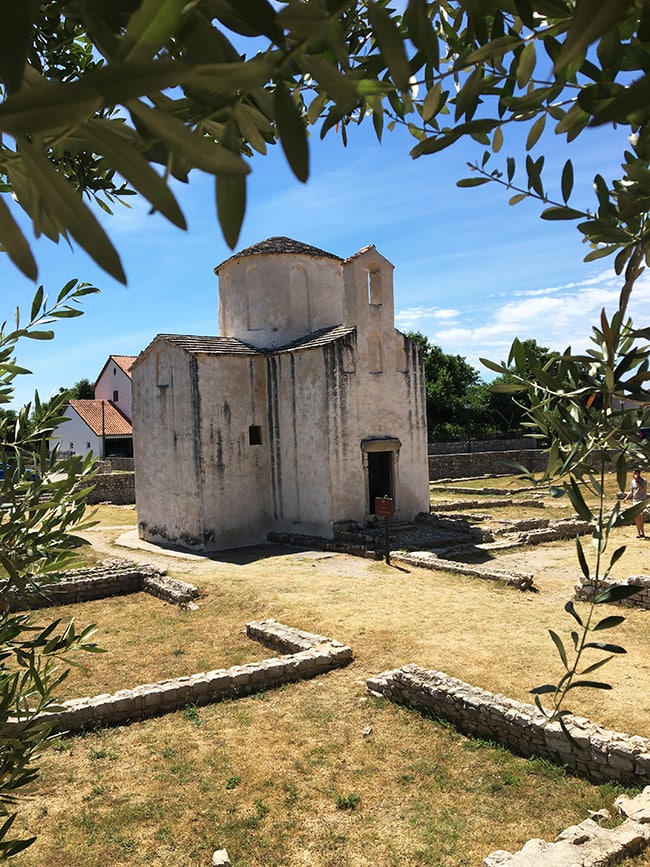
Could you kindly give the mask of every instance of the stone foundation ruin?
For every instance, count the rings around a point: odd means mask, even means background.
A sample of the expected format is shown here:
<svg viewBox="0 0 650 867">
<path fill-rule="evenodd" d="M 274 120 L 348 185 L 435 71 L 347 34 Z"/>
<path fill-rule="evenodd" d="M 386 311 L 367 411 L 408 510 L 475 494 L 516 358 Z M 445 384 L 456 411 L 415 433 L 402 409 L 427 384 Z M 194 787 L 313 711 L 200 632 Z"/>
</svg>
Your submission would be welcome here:
<svg viewBox="0 0 650 867">
<path fill-rule="evenodd" d="M 367 681 L 367 688 L 373 694 L 428 713 L 437 718 L 449 721 L 466 735 L 499 742 L 516 754 L 527 757 L 538 756 L 565 767 L 597 784 L 613 781 L 628 785 L 643 786 L 650 785 L 650 739 L 610 731 L 583 718 L 572 716 L 565 717 L 564 722 L 574 742 L 568 739 L 558 723 L 550 723 L 536 707 L 470 685 L 441 672 L 422 669 L 413 663 L 398 669 L 385 672 Z"/>
<path fill-rule="evenodd" d="M 257 662 L 145 684 L 113 693 L 63 701 L 59 711 L 38 715 L 49 722 L 53 731 L 67 733 L 97 726 L 119 725 L 178 710 L 189 705 L 201 705 L 256 693 L 288 683 L 317 676 L 335 668 L 349 664 L 353 658 L 352 649 L 333 639 L 289 627 L 271 619 L 263 621 L 247 623 L 247 636 L 284 654 Z M 6 737 L 20 722 L 15 722 L 0 732 L 0 736 Z"/>
<path fill-rule="evenodd" d="M 66 605 L 139 592 L 146 592 L 156 597 L 175 604 L 187 604 L 199 595 L 198 588 L 188 583 L 170 578 L 165 572 L 149 566 L 117 559 L 103 561 L 98 567 L 73 570 L 65 573 L 65 579 L 39 586 L 27 599 L 16 596 L 10 597 L 10 606 L 12 610 L 34 609 Z"/>
<path fill-rule="evenodd" d="M 640 574 L 629 576 L 626 580 L 618 581 L 607 579 L 598 582 L 598 592 L 601 592 L 613 586 L 633 586 L 639 589 L 633 596 L 611 603 L 629 607 L 636 607 L 650 609 L 650 575 Z M 582 576 L 580 582 L 575 587 L 575 598 L 581 601 L 591 601 L 596 593 L 596 582 L 591 578 L 587 579 Z"/>
</svg>

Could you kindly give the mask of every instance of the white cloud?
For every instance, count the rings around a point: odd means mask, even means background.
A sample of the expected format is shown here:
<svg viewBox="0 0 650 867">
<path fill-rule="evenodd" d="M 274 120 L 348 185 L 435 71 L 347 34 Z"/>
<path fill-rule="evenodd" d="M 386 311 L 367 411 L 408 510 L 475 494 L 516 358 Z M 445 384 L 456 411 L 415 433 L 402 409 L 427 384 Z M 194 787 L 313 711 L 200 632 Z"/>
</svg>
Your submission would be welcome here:
<svg viewBox="0 0 650 867">
<path fill-rule="evenodd" d="M 496 304 L 485 320 L 477 323 L 470 310 L 463 314 L 454 311 L 453 322 L 437 314 L 442 309 L 433 307 L 410 308 L 396 312 L 396 319 L 401 327 L 417 327 L 425 332 L 432 342 L 442 347 L 445 352 L 465 356 L 469 363 L 481 370 L 480 357 L 498 360 L 506 358 L 513 340 L 534 338 L 540 344 L 562 352 L 568 345 L 579 351 L 586 349 L 589 345 L 592 326 L 599 325 L 601 309 L 605 308 L 609 316 L 617 308 L 622 279 L 612 271 L 606 271 L 588 280 L 519 293 L 504 303 Z M 636 284 L 630 300 L 628 312 L 637 326 L 644 327 L 650 323 L 650 278 L 643 275 Z"/>
<path fill-rule="evenodd" d="M 459 310 L 452 308 L 443 308 L 418 306 L 396 311 L 395 316 L 395 323 L 397 327 L 403 330 L 411 330 L 423 327 L 423 323 L 433 321 L 444 321 L 457 319 L 460 314 Z"/>
</svg>

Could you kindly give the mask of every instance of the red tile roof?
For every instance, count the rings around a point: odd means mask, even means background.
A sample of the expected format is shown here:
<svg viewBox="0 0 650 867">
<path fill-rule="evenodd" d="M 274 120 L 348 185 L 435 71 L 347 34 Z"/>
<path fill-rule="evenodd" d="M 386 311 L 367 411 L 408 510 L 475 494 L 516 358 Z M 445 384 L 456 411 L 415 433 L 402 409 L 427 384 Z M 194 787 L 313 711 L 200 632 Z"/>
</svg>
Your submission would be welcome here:
<svg viewBox="0 0 650 867">
<path fill-rule="evenodd" d="M 101 400 L 70 400 L 69 405 L 97 436 L 121 436 L 132 435 L 132 424 L 128 419 L 111 401 Z"/>
<path fill-rule="evenodd" d="M 137 358 L 137 356 L 125 355 L 111 355 L 109 360 L 112 360 L 125 373 L 130 376 L 131 369 Z"/>
</svg>

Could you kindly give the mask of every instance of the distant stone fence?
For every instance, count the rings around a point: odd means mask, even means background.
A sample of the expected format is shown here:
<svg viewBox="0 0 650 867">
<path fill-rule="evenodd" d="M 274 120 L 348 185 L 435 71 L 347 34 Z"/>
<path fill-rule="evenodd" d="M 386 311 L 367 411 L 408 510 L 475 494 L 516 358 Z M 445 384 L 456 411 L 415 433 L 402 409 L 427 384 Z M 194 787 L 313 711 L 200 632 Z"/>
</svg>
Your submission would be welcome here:
<svg viewBox="0 0 650 867">
<path fill-rule="evenodd" d="M 108 465 L 108 472 L 112 471 L 125 472 L 134 472 L 134 458 L 120 457 L 114 457 L 112 458 L 107 458 L 101 463 Z"/>
<path fill-rule="evenodd" d="M 535 707 L 470 685 L 440 672 L 427 670 L 412 664 L 383 673 L 367 681 L 367 690 L 397 703 L 425 711 L 440 719 L 447 720 L 467 735 L 497 741 L 518 755 L 537 756 L 568 767 L 575 773 L 597 783 L 612 781 L 638 786 L 650 785 L 650 739 L 609 731 L 583 718 L 568 716 L 563 719 L 577 746 L 571 743 L 557 723 L 547 724 L 544 715 Z"/>
<path fill-rule="evenodd" d="M 199 595 L 198 587 L 169 577 L 163 572 L 149 566 L 131 563 L 120 560 L 108 560 L 98 567 L 68 571 L 64 579 L 43 586 L 38 594 L 31 595 L 27 605 L 24 599 L 15 597 L 9 601 L 13 610 L 20 610 L 26 607 L 33 609 L 80 603 L 93 600 L 134 593 L 142 591 L 175 604 L 188 603 Z"/>
<path fill-rule="evenodd" d="M 472 476 L 495 475 L 505 475 L 512 474 L 513 470 L 503 463 L 509 461 L 522 465 L 529 470 L 541 471 L 546 465 L 546 452 L 525 447 L 525 449 L 506 451 L 471 452 L 438 454 L 428 454 L 429 480 L 463 478 Z M 464 443 L 465 449 L 468 444 Z"/>
<path fill-rule="evenodd" d="M 285 652 L 283 656 L 270 658 L 257 662 L 170 679 L 93 697 L 69 700 L 61 703 L 61 711 L 42 714 L 41 717 L 50 723 L 53 731 L 70 732 L 100 725 L 118 725 L 178 710 L 189 705 L 203 705 L 213 702 L 252 694 L 288 683 L 317 676 L 335 668 L 349 664 L 353 657 L 351 648 L 329 638 L 291 628 L 271 619 L 247 624 L 247 634 L 252 638 Z M 18 723 L 14 722 L 0 730 L 0 736 L 7 737 Z"/>
<path fill-rule="evenodd" d="M 466 440 L 447 442 L 428 442 L 428 455 L 447 455 L 451 454 L 500 451 L 508 451 L 538 448 L 537 441 L 529 437 L 519 437 L 515 438 L 484 440 Z"/>
<path fill-rule="evenodd" d="M 106 502 L 117 505 L 127 505 L 135 503 L 135 472 L 110 472 L 108 473 L 98 473 L 94 478 L 92 483 L 94 487 L 88 495 L 87 502 L 92 505 Z"/>
<path fill-rule="evenodd" d="M 95 465 L 99 473 L 109 473 L 113 471 L 125 471 L 127 472 L 134 471 L 134 458 L 106 458 L 102 459 L 96 458 Z M 79 472 L 84 459 L 84 455 L 69 451 L 58 451 L 58 459 L 63 460 L 67 460 L 74 459 L 77 466 L 76 472 Z"/>
</svg>

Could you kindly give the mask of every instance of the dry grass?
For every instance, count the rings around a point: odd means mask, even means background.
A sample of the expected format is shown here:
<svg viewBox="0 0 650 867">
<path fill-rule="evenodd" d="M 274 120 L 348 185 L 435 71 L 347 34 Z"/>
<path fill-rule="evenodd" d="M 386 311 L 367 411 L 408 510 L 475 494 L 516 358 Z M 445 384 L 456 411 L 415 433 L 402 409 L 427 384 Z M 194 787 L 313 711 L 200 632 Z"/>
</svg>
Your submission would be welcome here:
<svg viewBox="0 0 650 867">
<path fill-rule="evenodd" d="M 267 549 L 216 558 L 164 558 L 169 574 L 201 586 L 200 610 L 184 612 L 143 594 L 82 605 L 73 610 L 79 624 L 99 623 L 98 641 L 110 652 L 88 658 L 89 668 L 72 672 L 67 694 L 86 695 L 269 655 L 242 635 L 245 621 L 268 617 L 334 637 L 353 646 L 356 660 L 348 668 L 254 697 L 183 711 L 154 720 L 59 740 L 42 761 L 42 777 L 21 817 L 22 826 L 40 834 L 37 843 L 15 861 L 17 867 L 135 865 L 180 867 L 209 864 L 213 849 L 227 848 L 236 867 L 354 867 L 400 865 L 477 865 L 494 848 L 517 849 L 532 836 L 552 838 L 560 829 L 585 818 L 588 810 L 611 805 L 616 790 L 569 777 L 545 762 L 520 759 L 495 746 L 465 738 L 446 726 L 367 695 L 364 682 L 369 675 L 409 662 L 441 670 L 475 684 L 528 701 L 527 689 L 557 675 L 558 664 L 546 630 L 571 628 L 562 607 L 571 594 L 577 568 L 572 544 L 500 553 L 498 563 L 535 571 L 540 593 L 529 595 L 488 582 L 335 555 Z M 582 698 L 573 709 L 614 728 L 645 734 L 650 706 L 650 638 L 647 612 L 630 611 L 617 637 L 631 652 L 605 670 L 615 690 Z M 118 532 L 104 529 L 91 533 L 97 554 L 152 560 L 142 552 L 126 552 L 111 545 Z M 631 545 L 620 563 L 622 572 L 638 572 L 646 549 L 627 531 L 618 533 Z M 134 524 L 132 509 L 99 509 L 103 528 Z M 650 865 L 648 856 L 629 864 Z M 73 608 L 56 611 L 69 617 Z"/>
</svg>

